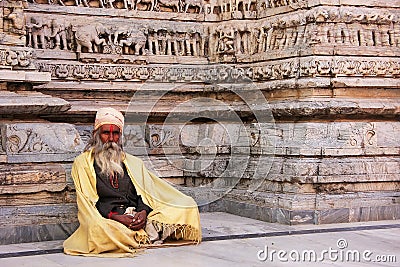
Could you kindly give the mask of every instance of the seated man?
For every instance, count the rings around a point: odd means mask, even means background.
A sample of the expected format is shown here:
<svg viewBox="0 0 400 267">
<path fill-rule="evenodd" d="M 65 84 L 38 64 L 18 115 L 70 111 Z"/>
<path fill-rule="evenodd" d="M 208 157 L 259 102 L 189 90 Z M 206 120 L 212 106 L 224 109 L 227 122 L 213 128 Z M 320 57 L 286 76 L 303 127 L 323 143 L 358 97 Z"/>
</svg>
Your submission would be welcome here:
<svg viewBox="0 0 400 267">
<path fill-rule="evenodd" d="M 72 176 L 75 185 L 77 198 L 79 227 L 64 243 L 64 253 L 74 255 L 90 255 L 104 253 L 113 253 L 121 256 L 121 252 L 133 254 L 139 249 L 161 243 L 166 239 L 166 244 L 197 243 L 201 241 L 201 230 L 198 209 L 194 200 L 180 192 L 170 185 L 147 170 L 141 160 L 123 151 L 122 146 L 122 132 L 124 124 L 124 116 L 118 111 L 111 108 L 103 108 L 97 111 L 93 135 L 84 152 L 75 159 L 72 168 Z"/>
</svg>

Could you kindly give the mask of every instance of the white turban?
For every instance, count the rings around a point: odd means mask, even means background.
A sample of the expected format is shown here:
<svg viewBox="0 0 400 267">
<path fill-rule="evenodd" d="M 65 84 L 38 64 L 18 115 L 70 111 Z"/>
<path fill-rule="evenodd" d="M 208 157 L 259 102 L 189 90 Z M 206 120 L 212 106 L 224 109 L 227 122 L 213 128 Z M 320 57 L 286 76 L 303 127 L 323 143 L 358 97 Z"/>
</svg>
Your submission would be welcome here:
<svg viewBox="0 0 400 267">
<path fill-rule="evenodd" d="M 110 124 L 117 126 L 118 126 L 121 132 L 123 131 L 124 121 L 124 117 L 122 113 L 117 110 L 113 108 L 101 108 L 97 111 L 95 120 L 94 131 L 95 131 L 103 125 Z"/>
</svg>

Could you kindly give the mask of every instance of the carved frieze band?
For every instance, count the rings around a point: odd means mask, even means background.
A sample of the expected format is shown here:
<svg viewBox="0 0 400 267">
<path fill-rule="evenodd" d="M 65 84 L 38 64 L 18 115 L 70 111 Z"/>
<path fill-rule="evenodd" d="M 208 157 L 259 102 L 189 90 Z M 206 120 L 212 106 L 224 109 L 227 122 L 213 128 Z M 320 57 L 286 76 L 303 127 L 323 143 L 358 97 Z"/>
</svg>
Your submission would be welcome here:
<svg viewBox="0 0 400 267">
<path fill-rule="evenodd" d="M 283 6 L 290 6 L 293 8 L 297 8 L 303 6 L 307 6 L 307 1 L 303 0 L 124 0 L 122 1 L 110 0 L 33 0 L 27 0 L 31 3 L 36 4 L 41 4 L 67 6 L 73 6 L 91 8 L 118 9 L 122 9 L 135 12 L 140 11 L 172 12 L 189 13 L 222 14 L 231 12 L 233 16 L 237 12 L 242 16 L 250 12 L 254 13 L 254 17 L 257 10 L 263 10 Z"/>
<path fill-rule="evenodd" d="M 170 82 L 177 82 L 200 81 L 206 82 L 213 81 L 228 81 L 232 80 L 237 81 L 243 80 L 264 81 L 293 78 L 322 76 L 331 77 L 341 76 L 396 77 L 400 76 L 400 59 L 396 58 L 341 58 L 313 57 L 299 61 L 295 59 L 285 60 L 273 63 L 265 63 L 251 66 L 239 67 L 217 66 L 219 67 L 207 66 L 198 67 L 188 66 L 170 67 L 138 65 L 86 64 L 63 64 L 51 63 L 47 61 L 41 61 L 37 62 L 38 70 L 44 72 L 50 72 L 53 79 L 80 80 L 120 80 L 143 81 Z"/>
<path fill-rule="evenodd" d="M 88 19 L 84 21 L 74 18 L 64 16 L 57 17 L 40 14 L 35 14 L 31 15 L 27 15 L 27 27 L 26 46 L 38 49 L 46 49 L 71 51 L 91 53 L 138 55 L 158 55 L 181 56 L 204 56 L 206 48 L 202 25 L 192 24 L 176 24 L 168 26 L 164 23 L 160 23 L 148 21 L 125 21 L 121 19 L 105 21 L 93 19 Z"/>
<path fill-rule="evenodd" d="M 89 19 L 83 22 L 73 17 L 61 16 L 55 17 L 42 14 L 28 14 L 26 21 L 26 46 L 40 49 L 67 50 L 81 52 L 110 54 L 147 55 L 190 56 L 200 57 L 209 56 L 213 59 L 223 56 L 260 58 L 274 51 L 283 51 L 287 49 L 311 47 L 317 45 L 334 45 L 339 49 L 343 47 L 391 47 L 396 48 L 400 47 L 400 16 L 398 12 L 387 10 L 373 10 L 338 7 L 318 7 L 306 11 L 302 10 L 294 12 L 289 16 L 285 15 L 279 15 L 255 21 L 240 21 L 233 23 L 229 21 L 213 24 L 167 22 L 163 23 L 116 20 L 103 20 Z"/>
<path fill-rule="evenodd" d="M 398 12 L 389 10 L 368 9 L 347 7 L 318 7 L 306 11 L 302 10 L 291 14 L 277 15 L 270 18 L 256 21 L 251 23 L 239 21 L 234 23 L 227 21 L 210 28 L 210 54 L 216 56 L 222 54 L 241 55 L 260 55 L 267 54 L 274 50 L 281 50 L 297 47 L 305 48 L 317 45 L 334 45 L 339 49 L 343 47 L 400 47 L 400 16 Z"/>
</svg>

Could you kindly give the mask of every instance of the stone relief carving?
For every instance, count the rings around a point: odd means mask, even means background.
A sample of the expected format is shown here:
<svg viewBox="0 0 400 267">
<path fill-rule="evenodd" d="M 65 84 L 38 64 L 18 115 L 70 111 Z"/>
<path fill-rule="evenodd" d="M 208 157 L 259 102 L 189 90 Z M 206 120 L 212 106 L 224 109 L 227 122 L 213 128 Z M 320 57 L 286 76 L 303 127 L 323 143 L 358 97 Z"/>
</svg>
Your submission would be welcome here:
<svg viewBox="0 0 400 267">
<path fill-rule="evenodd" d="M 145 135 L 145 139 L 148 144 L 150 148 L 158 148 L 164 146 L 177 146 L 178 142 L 176 136 L 174 132 L 175 129 L 172 127 L 161 126 L 155 125 L 151 125 L 147 127 L 146 126 Z"/>
<path fill-rule="evenodd" d="M 145 141 L 141 133 L 144 132 L 136 126 L 131 126 L 127 125 L 125 128 L 124 133 L 123 146 L 126 147 L 137 147 L 144 146 L 145 142 Z"/>
<path fill-rule="evenodd" d="M 204 56 L 206 53 L 206 40 L 203 36 L 201 27 L 194 27 L 190 26 L 185 28 L 181 27 L 174 29 L 159 25 L 157 27 L 133 23 L 127 24 L 123 24 L 123 22 L 115 22 L 107 25 L 103 22 L 90 22 L 86 24 L 61 19 L 34 15 L 29 17 L 29 21 L 26 26 L 29 29 L 27 35 L 27 46 L 42 49 L 60 49 L 88 53 L 118 54 L 129 55 L 162 55 L 185 56 Z"/>
<path fill-rule="evenodd" d="M 229 161 L 229 159 L 224 159 L 216 158 L 210 163 L 206 162 L 208 163 L 208 166 L 206 168 L 202 168 L 198 171 L 198 175 L 201 177 L 219 177 L 225 172 L 228 167 Z M 203 185 L 208 183 L 210 181 L 204 181 L 206 182 L 202 183 Z"/>
<path fill-rule="evenodd" d="M 93 131 L 92 127 L 89 129 L 79 129 L 77 126 L 77 128 L 79 132 L 80 137 L 82 141 L 82 143 L 87 144 L 89 141 L 92 135 L 92 131 Z"/>
<path fill-rule="evenodd" d="M 25 27 L 25 17 L 23 7 L 21 3 L 17 1 L 13 2 L 3 2 L 2 5 L 0 15 L 2 22 L 0 26 L 0 44 L 13 45 L 20 46 L 25 45 L 26 28 Z"/>
<path fill-rule="evenodd" d="M 35 15 L 29 17 L 26 24 L 27 31 L 27 46 L 44 49 L 60 49 L 91 53 L 116 54 L 141 56 L 149 55 L 190 56 L 200 57 L 209 56 L 212 60 L 227 61 L 234 61 L 238 57 L 248 60 L 266 57 L 273 51 L 318 45 L 369 46 L 373 47 L 400 46 L 400 28 L 398 24 L 400 16 L 394 13 L 376 10 L 370 14 L 366 14 L 364 10 L 359 10 L 348 8 L 333 8 L 329 9 L 318 7 L 305 11 L 300 11 L 288 16 L 277 16 L 257 21 L 235 22 L 228 21 L 217 25 L 209 25 L 204 29 L 199 27 L 190 29 L 191 26 L 161 25 L 150 25 L 133 23 L 127 24 L 121 21 L 111 21 L 107 23 L 96 21 L 91 21 L 80 25 L 57 18 Z"/>
<path fill-rule="evenodd" d="M 3 18 L 7 19 L 5 20 L 9 20 L 13 23 L 12 24 L 9 29 L 10 32 L 15 33 L 19 35 L 24 35 L 25 33 L 25 17 L 24 12 L 22 8 L 17 7 L 15 8 L 9 8 L 12 9 L 12 12 Z"/>
<path fill-rule="evenodd" d="M 41 15 L 32 15 L 27 18 L 26 29 L 27 27 L 27 34 L 26 39 L 27 41 L 26 46 L 31 47 L 37 49 L 53 49 L 70 50 L 73 44 L 72 41 L 72 36 L 71 25 L 67 22 L 57 18 L 48 18 Z"/>
<path fill-rule="evenodd" d="M 124 0 L 120 1 L 110 0 L 56 0 L 26 0 L 33 4 L 61 5 L 62 6 L 77 6 L 89 8 L 98 8 L 121 9 L 137 12 L 138 11 L 174 12 L 187 13 L 215 15 L 219 18 L 229 19 L 234 18 L 238 19 L 245 18 L 255 18 L 260 10 L 266 10 L 282 6 L 289 6 L 293 8 L 300 8 L 307 5 L 302 4 L 305 0 L 292 0 L 288 1 L 272 0 Z"/>
<path fill-rule="evenodd" d="M 202 13 L 204 9 L 205 1 L 203 0 L 125 0 L 121 1 L 111 0 L 76 0 L 72 1 L 62 0 L 49 0 L 45 1 L 35 0 L 27 0 L 34 4 L 47 4 L 51 5 L 72 6 L 79 6 L 93 8 L 100 8 L 121 9 L 138 11 L 148 11 L 171 12 L 183 12 L 187 13 L 190 8 L 192 13 Z"/>
<path fill-rule="evenodd" d="M 40 136 L 31 129 L 18 129 L 17 125 L 12 125 L 7 127 L 7 138 L 6 142 L 7 150 L 13 154 L 28 152 L 26 153 L 37 152 L 56 152 L 41 140 Z"/>
<path fill-rule="evenodd" d="M 113 41 L 114 45 L 119 45 L 123 50 L 124 54 L 130 54 L 132 53 L 136 55 L 146 55 L 145 49 L 146 41 L 147 41 L 147 37 L 143 31 L 128 27 L 120 27 L 113 30 L 114 39 Z M 134 51 L 130 52 L 131 48 Z"/>
<path fill-rule="evenodd" d="M 306 7 L 307 5 L 307 0 L 265 0 L 264 4 L 265 2 L 264 8 L 273 8 L 285 6 L 289 6 L 294 8 L 297 7 Z"/>
<path fill-rule="evenodd" d="M 33 56 L 32 53 L 32 49 L 23 48 L 7 47 L 1 47 L 0 45 L 0 68 L 25 68 L 34 69 L 35 67 L 32 60 Z"/>
<path fill-rule="evenodd" d="M 45 49 L 49 47 L 50 46 L 47 46 L 46 38 L 50 35 L 49 29 L 49 25 L 43 22 L 43 19 L 39 16 L 34 16 L 30 18 L 30 23 L 29 21 L 26 25 L 27 30 L 28 28 L 28 47 L 39 48 Z"/>
<path fill-rule="evenodd" d="M 195 13 L 203 13 L 205 5 L 205 1 L 203 0 L 185 0 L 184 3 L 184 12 L 187 13 L 190 6 L 195 8 Z"/>
<path fill-rule="evenodd" d="M 62 21 L 57 19 L 52 19 L 50 26 L 51 30 L 51 33 L 49 37 L 49 38 L 54 40 L 52 48 L 66 50 L 71 48 L 68 45 L 68 40 L 72 39 L 69 35 L 68 29 L 69 25 Z"/>
<path fill-rule="evenodd" d="M 5 138 L 6 138 L 4 134 L 5 132 L 5 127 L 2 125 L 0 125 L 0 154 L 4 153 L 6 151 L 5 148 Z"/>
<path fill-rule="evenodd" d="M 87 48 L 88 53 L 95 52 L 99 52 L 102 46 L 104 47 L 107 43 L 106 39 L 101 37 L 107 34 L 109 43 L 111 43 L 111 39 L 110 30 L 104 24 L 98 23 L 94 23 L 81 26 L 72 26 L 72 31 L 74 34 L 74 38 L 76 46 L 76 52 L 82 52 L 82 47 Z"/>
<path fill-rule="evenodd" d="M 399 47 L 400 41 L 400 29 L 398 22 L 400 18 L 398 14 L 376 10 L 369 15 L 366 10 L 360 10 L 348 8 L 335 8 L 327 9 L 318 7 L 310 10 L 297 12 L 289 16 L 277 16 L 252 23 L 239 21 L 234 23 L 227 21 L 215 27 L 209 27 L 210 40 L 210 54 L 213 56 L 219 56 L 222 54 L 232 55 L 230 54 L 238 55 L 242 54 L 259 56 L 273 51 L 293 48 L 299 46 L 307 47 L 312 46 L 317 44 L 379 47 L 392 46 Z"/>
<path fill-rule="evenodd" d="M 359 147 L 364 148 L 370 146 L 377 146 L 377 137 L 375 123 L 370 122 L 368 123 L 356 124 L 352 124 L 344 125 L 338 130 L 337 134 L 337 139 L 345 143 L 346 146 L 355 147 Z"/>
</svg>

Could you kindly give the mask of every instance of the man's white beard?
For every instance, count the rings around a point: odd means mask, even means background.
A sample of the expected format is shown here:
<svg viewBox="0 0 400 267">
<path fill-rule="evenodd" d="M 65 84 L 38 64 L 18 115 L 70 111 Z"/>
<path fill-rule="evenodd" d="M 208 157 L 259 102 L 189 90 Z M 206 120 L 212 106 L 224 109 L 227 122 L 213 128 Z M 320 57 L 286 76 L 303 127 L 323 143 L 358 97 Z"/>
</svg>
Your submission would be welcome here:
<svg viewBox="0 0 400 267">
<path fill-rule="evenodd" d="M 122 166 L 123 152 L 121 147 L 117 143 L 113 142 L 108 142 L 101 145 L 101 141 L 99 139 L 100 143 L 95 144 L 95 159 L 100 169 L 102 174 L 109 176 L 113 176 L 116 172 L 122 176 L 124 175 L 124 172 Z"/>
</svg>

